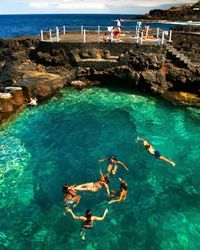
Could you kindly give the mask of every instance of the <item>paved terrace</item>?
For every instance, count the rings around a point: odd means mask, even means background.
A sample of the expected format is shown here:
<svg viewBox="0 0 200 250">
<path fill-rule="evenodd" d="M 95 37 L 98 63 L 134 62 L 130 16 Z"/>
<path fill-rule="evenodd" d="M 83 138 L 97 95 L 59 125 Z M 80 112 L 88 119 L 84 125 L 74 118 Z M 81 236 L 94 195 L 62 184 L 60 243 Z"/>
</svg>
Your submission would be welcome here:
<svg viewBox="0 0 200 250">
<path fill-rule="evenodd" d="M 59 37 L 48 32 L 44 32 L 43 37 L 43 41 L 50 42 L 65 42 L 73 43 L 71 42 L 78 43 L 92 43 L 90 42 L 107 43 L 103 41 L 103 37 L 104 35 L 107 31 L 105 30 L 98 33 L 97 31 L 87 31 L 85 32 L 85 36 L 79 31 L 71 31 L 59 32 Z M 136 32 L 134 31 L 124 31 L 122 30 L 121 34 L 120 39 L 116 40 L 116 39 L 111 43 L 135 43 L 144 44 L 148 45 L 161 44 L 162 36 L 161 30 L 158 38 L 157 36 L 156 29 L 149 31 L 148 35 L 143 35 L 143 37 L 136 36 Z M 164 42 L 166 42 L 169 40 L 169 36 L 165 36 L 165 38 Z"/>
</svg>

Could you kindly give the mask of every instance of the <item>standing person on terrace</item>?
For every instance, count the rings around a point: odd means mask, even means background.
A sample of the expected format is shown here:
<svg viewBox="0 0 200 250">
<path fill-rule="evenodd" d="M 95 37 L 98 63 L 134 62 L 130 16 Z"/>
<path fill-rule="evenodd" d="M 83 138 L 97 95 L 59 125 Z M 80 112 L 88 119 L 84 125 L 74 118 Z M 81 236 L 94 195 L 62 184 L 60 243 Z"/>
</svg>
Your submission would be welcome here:
<svg viewBox="0 0 200 250">
<path fill-rule="evenodd" d="M 116 20 L 117 24 L 116 25 L 121 33 L 121 26 L 122 28 L 121 23 L 121 18 Z"/>
</svg>

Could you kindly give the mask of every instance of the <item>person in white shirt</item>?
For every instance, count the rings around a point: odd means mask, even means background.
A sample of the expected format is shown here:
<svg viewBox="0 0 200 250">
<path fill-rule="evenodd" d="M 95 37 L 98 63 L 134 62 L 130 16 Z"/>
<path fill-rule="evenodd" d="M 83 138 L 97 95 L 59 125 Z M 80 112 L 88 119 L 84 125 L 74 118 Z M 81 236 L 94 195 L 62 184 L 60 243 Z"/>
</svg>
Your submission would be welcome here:
<svg viewBox="0 0 200 250">
<path fill-rule="evenodd" d="M 121 33 L 121 19 L 117 19 L 116 22 L 117 20 L 117 25 L 116 25 Z"/>
</svg>

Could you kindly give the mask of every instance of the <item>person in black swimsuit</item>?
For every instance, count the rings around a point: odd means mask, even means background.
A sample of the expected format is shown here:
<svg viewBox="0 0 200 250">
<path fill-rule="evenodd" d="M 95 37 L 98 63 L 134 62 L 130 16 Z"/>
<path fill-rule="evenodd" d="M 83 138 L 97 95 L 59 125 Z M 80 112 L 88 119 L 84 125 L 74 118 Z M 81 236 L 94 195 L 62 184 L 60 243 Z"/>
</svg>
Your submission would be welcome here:
<svg viewBox="0 0 200 250">
<path fill-rule="evenodd" d="M 104 219 L 106 216 L 108 212 L 108 209 L 105 209 L 104 213 L 101 217 L 97 216 L 93 216 L 91 210 L 87 209 L 85 215 L 86 216 L 77 216 L 73 213 L 72 209 L 68 207 L 67 210 L 72 216 L 74 220 L 79 220 L 83 221 L 82 229 L 80 233 L 81 238 L 84 240 L 85 240 L 85 230 L 87 229 L 91 229 L 93 227 L 94 221 L 100 221 L 104 220 Z"/>
<path fill-rule="evenodd" d="M 146 140 L 143 139 L 139 137 L 137 137 L 137 140 L 140 141 L 141 141 L 141 142 L 144 146 L 147 151 L 151 154 L 155 156 L 155 158 L 159 159 L 170 164 L 174 167 L 176 164 L 175 162 L 170 159 L 167 158 L 161 155 L 159 151 L 155 150 L 151 144 Z"/>
<path fill-rule="evenodd" d="M 118 165 L 121 165 L 124 169 L 128 171 L 128 169 L 125 164 L 121 161 L 117 160 L 115 156 L 113 154 L 113 156 L 99 160 L 99 162 L 108 161 L 109 163 L 108 167 L 107 168 L 107 176 L 111 175 L 110 174 L 111 172 L 114 176 L 117 173 Z"/>
</svg>

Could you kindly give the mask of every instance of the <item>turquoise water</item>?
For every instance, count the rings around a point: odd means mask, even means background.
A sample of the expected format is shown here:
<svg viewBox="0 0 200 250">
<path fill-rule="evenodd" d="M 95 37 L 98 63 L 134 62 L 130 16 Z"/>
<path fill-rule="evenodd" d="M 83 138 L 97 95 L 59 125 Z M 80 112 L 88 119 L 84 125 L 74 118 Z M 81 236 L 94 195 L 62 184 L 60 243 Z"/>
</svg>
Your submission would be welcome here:
<svg viewBox="0 0 200 250">
<path fill-rule="evenodd" d="M 200 111 L 193 109 L 178 108 L 160 100 L 119 90 L 112 90 L 96 88 L 79 91 L 70 89 L 62 91 L 62 96 L 52 98 L 49 102 L 32 109 L 27 108 L 12 122 L 2 129 L 0 137 L 0 249 L 36 249 L 55 250 L 66 249 L 107 250 L 112 249 L 119 250 L 179 250 L 200 249 L 200 170 L 199 166 L 200 158 L 199 150 L 200 120 Z M 119 169 L 118 174 L 110 182 L 111 189 L 119 189 L 118 176 L 128 181 L 128 196 L 126 201 L 108 205 L 105 189 L 97 193 L 83 192 L 80 204 L 73 211 L 78 215 L 83 215 L 87 207 L 96 215 L 102 215 L 105 208 L 109 207 L 109 212 L 104 222 L 96 222 L 93 230 L 88 230 L 85 242 L 79 238 L 81 223 L 72 219 L 69 214 L 64 215 L 62 186 L 65 182 L 75 184 L 98 180 L 99 174 L 99 169 L 106 170 L 107 163 L 98 163 L 98 159 L 114 154 L 129 167 L 129 172 Z M 178 164 L 175 168 L 154 158 L 145 151 L 142 145 L 134 141 L 137 135 L 146 138 L 163 154 L 174 160 Z"/>
</svg>

